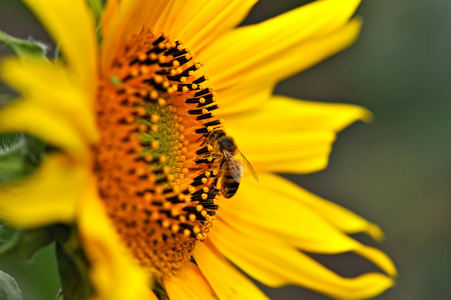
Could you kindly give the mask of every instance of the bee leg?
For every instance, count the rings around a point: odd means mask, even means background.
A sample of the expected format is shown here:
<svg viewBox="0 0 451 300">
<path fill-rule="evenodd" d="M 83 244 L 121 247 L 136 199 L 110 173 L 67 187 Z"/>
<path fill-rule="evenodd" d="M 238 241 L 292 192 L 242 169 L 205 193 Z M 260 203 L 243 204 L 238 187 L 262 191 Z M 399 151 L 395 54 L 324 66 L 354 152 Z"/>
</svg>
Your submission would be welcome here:
<svg viewBox="0 0 451 300">
<path fill-rule="evenodd" d="M 212 184 L 213 187 L 217 187 L 219 178 L 221 177 L 221 174 L 222 170 L 225 160 L 222 160 L 220 164 L 218 174 L 217 174 L 215 179 L 213 183 Z"/>
<path fill-rule="evenodd" d="M 221 157 L 221 155 L 217 153 L 210 153 L 212 154 L 207 154 L 196 158 L 196 161 L 201 160 L 208 160 L 210 158 L 217 158 Z"/>
</svg>

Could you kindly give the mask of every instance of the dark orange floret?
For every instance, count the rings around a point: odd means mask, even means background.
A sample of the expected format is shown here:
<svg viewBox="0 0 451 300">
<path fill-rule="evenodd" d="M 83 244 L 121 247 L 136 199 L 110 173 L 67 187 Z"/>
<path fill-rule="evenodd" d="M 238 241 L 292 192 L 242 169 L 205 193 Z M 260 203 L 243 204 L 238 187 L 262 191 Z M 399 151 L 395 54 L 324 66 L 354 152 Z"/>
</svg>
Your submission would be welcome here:
<svg viewBox="0 0 451 300">
<path fill-rule="evenodd" d="M 142 32 L 131 39 L 116 57 L 107 77 L 102 78 L 98 91 L 97 114 L 101 138 L 95 150 L 95 171 L 98 175 L 99 191 L 108 213 L 121 237 L 138 261 L 158 278 L 174 273 L 186 262 L 190 260 L 196 241 L 204 241 L 217 212 L 218 191 L 213 183 L 218 173 L 218 158 L 204 159 L 211 150 L 204 143 L 206 133 L 221 126 L 213 111 L 217 108 L 212 90 L 208 86 L 206 77 L 199 74 L 200 64 L 193 61 L 193 54 L 178 41 L 173 42 L 163 35 L 156 36 L 150 32 Z"/>
</svg>

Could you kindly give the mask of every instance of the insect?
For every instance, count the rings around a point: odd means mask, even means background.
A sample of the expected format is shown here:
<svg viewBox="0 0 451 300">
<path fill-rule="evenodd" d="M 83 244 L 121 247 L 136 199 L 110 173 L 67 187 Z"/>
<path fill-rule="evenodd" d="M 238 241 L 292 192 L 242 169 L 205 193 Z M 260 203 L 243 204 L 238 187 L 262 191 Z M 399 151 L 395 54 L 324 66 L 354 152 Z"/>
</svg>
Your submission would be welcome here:
<svg viewBox="0 0 451 300">
<path fill-rule="evenodd" d="M 225 198 L 230 198 L 235 195 L 240 184 L 242 175 L 244 170 L 243 165 L 250 170 L 254 178 L 258 181 L 258 177 L 254 169 L 246 158 L 237 147 L 233 138 L 226 135 L 224 131 L 220 129 L 216 129 L 209 133 L 206 138 L 206 143 L 210 144 L 213 148 L 213 157 L 222 157 L 219 168 L 219 172 L 216 179 L 213 184 L 213 186 L 218 186 L 218 179 L 220 179 L 220 189 Z"/>
</svg>

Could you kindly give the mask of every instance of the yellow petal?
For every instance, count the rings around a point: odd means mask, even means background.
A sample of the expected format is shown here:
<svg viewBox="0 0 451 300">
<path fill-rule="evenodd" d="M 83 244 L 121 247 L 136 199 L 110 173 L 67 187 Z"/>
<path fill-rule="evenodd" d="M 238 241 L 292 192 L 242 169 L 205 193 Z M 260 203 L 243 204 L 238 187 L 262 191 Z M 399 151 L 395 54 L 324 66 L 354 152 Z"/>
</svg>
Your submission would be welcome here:
<svg viewBox="0 0 451 300">
<path fill-rule="evenodd" d="M 157 299 L 151 290 L 152 283 L 148 275 L 138 266 L 137 262 L 134 261 L 115 231 L 112 223 L 107 217 L 104 207 L 97 195 L 95 184 L 93 179 L 86 193 L 81 201 L 78 217 L 79 229 L 83 245 L 90 263 L 89 275 L 95 291 L 95 300 L 102 300 L 106 299 L 111 300 L 138 299 L 146 300 L 149 299 Z"/>
<path fill-rule="evenodd" d="M 48 110 L 40 105 L 32 103 L 33 101 L 18 100 L 9 104 L 0 110 L 0 132 L 24 132 L 39 138 L 47 143 L 57 147 L 63 151 L 80 160 L 85 160 L 89 152 L 89 146 L 84 139 L 80 132 L 67 120 L 65 116 Z"/>
<path fill-rule="evenodd" d="M 141 0 L 115 1 L 108 1 L 105 8 L 105 12 L 102 21 L 101 28 L 102 34 L 101 57 L 100 69 L 102 73 L 107 72 L 108 68 L 112 65 L 114 57 L 130 38 L 133 34 L 137 34 L 142 31 L 146 24 L 154 24 L 163 13 L 166 6 L 173 2 L 173 0 L 168 1 L 156 0 L 149 0 L 145 1 Z M 157 35 L 162 32 L 153 32 Z M 151 29 L 154 27 L 150 27 L 146 29 Z"/>
<path fill-rule="evenodd" d="M 61 222 L 66 223 L 73 222 L 77 205 L 84 192 L 89 171 L 88 167 L 77 162 L 64 155 L 58 154 L 52 154 L 45 157 L 41 163 L 41 166 L 29 177 L 19 182 L 4 186 L 0 186 L 0 214 L 5 221 L 19 227 L 33 227 L 46 225 Z"/>
<path fill-rule="evenodd" d="M 2 78 L 18 91 L 21 92 L 23 98 L 26 98 L 28 102 L 38 105 L 44 109 L 66 118 L 68 123 L 72 123 L 86 139 L 92 142 L 96 140 L 97 136 L 97 131 L 95 117 L 92 105 L 95 94 L 89 94 L 79 86 L 75 85 L 70 73 L 64 67 L 52 64 L 42 60 L 30 58 L 25 58 L 21 60 L 11 59 L 2 61 L 0 68 L 0 74 Z"/>
<path fill-rule="evenodd" d="M 163 33 L 155 30 L 155 23 L 161 18 L 165 18 L 167 11 L 173 4 L 174 0 L 165 1 L 161 0 L 141 0 L 115 1 L 108 1 L 106 5 L 101 27 L 103 38 L 101 48 L 101 73 L 107 72 L 109 67 L 113 64 L 113 60 L 118 51 L 125 46 L 125 44 L 134 34 L 138 34 L 144 30 L 152 30 L 155 35 Z"/>
<path fill-rule="evenodd" d="M 233 199 L 223 199 L 221 205 L 221 219 L 231 227 L 245 235 L 253 236 L 258 240 L 291 246 L 311 253 L 334 254 L 353 251 L 365 257 L 392 276 L 396 275 L 396 271 L 392 261 L 382 252 L 376 249 L 364 246 L 346 235 L 322 217 L 319 212 L 295 198 L 287 196 L 284 192 L 283 187 L 279 188 L 279 180 L 274 180 L 277 176 L 269 174 L 261 174 L 259 183 L 252 180 L 247 181 L 241 184 L 239 191 Z"/>
<path fill-rule="evenodd" d="M 256 131 L 248 130 L 244 125 L 240 129 L 233 127 L 229 128 L 225 122 L 227 132 L 236 140 L 238 146 L 242 152 L 250 162 L 257 172 L 271 171 L 275 172 L 294 173 L 308 173 L 317 171 L 326 167 L 332 144 L 335 139 L 335 133 L 325 130 L 312 130 L 296 132 L 274 132 L 263 130 Z"/>
<path fill-rule="evenodd" d="M 103 13 L 101 17 L 101 25 L 100 27 L 102 34 L 103 37 L 107 34 L 111 27 L 114 22 L 117 22 L 117 20 L 119 12 L 119 0 L 110 0 L 105 3 Z"/>
<path fill-rule="evenodd" d="M 135 0 L 118 3 L 114 1 L 107 3 L 102 29 L 104 40 L 104 54 L 102 65 L 102 69 L 106 68 L 111 61 L 113 53 L 132 35 L 140 32 L 143 28 L 152 30 L 154 34 L 164 33 L 172 40 L 180 40 L 196 54 L 204 46 L 210 43 L 219 35 L 239 24 L 244 18 L 257 0 L 234 1 L 230 0 L 224 1 L 190 0 L 181 1 L 153 0 L 149 1 Z"/>
<path fill-rule="evenodd" d="M 256 236 L 261 234 L 270 239 L 275 239 L 308 252 L 333 254 L 350 251 L 358 247 L 358 243 L 337 229 L 326 220 L 322 218 L 320 214 L 310 207 L 299 201 L 283 194 L 283 190 L 278 188 L 277 181 L 272 181 L 273 175 L 265 173 L 259 175 L 259 183 L 251 179 L 242 182 L 235 197 L 221 200 L 221 211 L 220 218 L 236 230 Z"/>
<path fill-rule="evenodd" d="M 257 109 L 270 99 L 276 83 L 270 83 L 263 85 L 244 85 L 238 84 L 232 87 L 223 90 L 217 93 L 217 100 L 220 107 L 217 112 L 218 117 L 227 117 L 236 113 L 246 112 Z"/>
<path fill-rule="evenodd" d="M 208 282 L 199 269 L 194 263 L 189 262 L 174 276 L 170 276 L 165 282 L 165 286 L 170 300 L 202 299 L 208 300 L 211 299 L 219 299 Z"/>
<path fill-rule="evenodd" d="M 249 160 L 257 171 L 289 172 L 304 173 L 317 171 L 326 167 L 333 142 L 335 138 L 335 133 L 356 120 L 367 120 L 371 116 L 368 111 L 360 107 L 352 105 L 319 103 L 290 99 L 286 97 L 276 96 L 266 103 L 258 110 L 245 113 L 224 116 L 224 124 L 228 133 L 234 137 L 239 147 Z"/>
<path fill-rule="evenodd" d="M 97 43 L 96 32 L 93 17 L 84 0 L 63 1 L 55 0 L 23 0 L 34 12 L 45 26 L 55 40 L 60 46 L 65 59 L 68 64 L 75 72 L 77 80 L 82 83 L 90 93 L 95 91 L 96 83 L 96 71 Z"/>
<path fill-rule="evenodd" d="M 354 12 L 361 0 L 328 0 L 324 1 L 315 1 L 311 4 L 305 5 L 291 11 L 268 20 L 259 24 L 246 26 L 237 29 L 217 41 L 208 47 L 200 56 L 205 58 L 212 70 L 225 71 L 221 62 L 224 61 L 230 62 L 232 66 L 235 66 L 234 62 L 245 63 L 248 61 L 257 60 L 279 53 L 296 45 L 299 45 L 309 40 L 330 34 L 345 25 Z"/>
<path fill-rule="evenodd" d="M 209 238 L 218 250 L 242 270 L 257 280 L 267 285 L 275 287 L 293 284 L 300 285 L 338 299 L 358 299 L 371 297 L 380 293 L 394 284 L 393 279 L 385 275 L 377 273 L 369 273 L 353 278 L 344 278 L 334 273 L 303 253 L 292 248 L 255 239 L 247 235 L 242 234 L 232 229 L 221 221 L 215 223 L 214 229 L 209 233 Z"/>
<path fill-rule="evenodd" d="M 310 207 L 318 213 L 334 226 L 343 231 L 351 234 L 365 232 L 375 239 L 380 241 L 383 237 L 383 233 L 377 225 L 366 220 L 352 212 L 338 205 L 309 192 L 295 184 L 279 176 L 270 174 L 265 174 L 272 183 L 271 186 L 264 187 L 291 198 L 295 201 L 299 201 Z"/>
<path fill-rule="evenodd" d="M 383 252 L 375 248 L 367 246 L 362 246 L 354 250 L 355 253 L 360 255 L 373 262 L 377 262 L 377 265 L 390 276 L 394 277 L 398 276 L 396 268 L 390 258 Z"/>
<path fill-rule="evenodd" d="M 160 18 L 154 28 L 156 32 L 165 32 L 173 39 L 180 40 L 194 51 L 196 55 L 204 46 L 208 45 L 220 35 L 228 31 L 239 24 L 243 20 L 257 0 L 244 0 L 239 1 L 229 0 L 221 1 L 199 0 L 187 0 L 185 1 L 177 1 L 166 11 L 166 18 Z"/>
<path fill-rule="evenodd" d="M 201 244 L 197 245 L 196 251 L 194 257 L 200 269 L 220 299 L 247 299 L 251 300 L 264 299 L 269 299 L 254 284 L 225 259 L 211 243 L 208 240 Z"/>
<path fill-rule="evenodd" d="M 103 32 L 107 35 L 118 30 L 121 39 L 125 39 L 132 35 L 137 33 L 143 28 L 152 30 L 155 34 L 164 33 L 169 36 L 172 40 L 180 40 L 196 52 L 203 46 L 209 43 L 219 35 L 236 26 L 243 20 L 257 0 L 233 1 L 234 0 L 219 1 L 197 0 L 174 1 L 160 0 L 142 1 L 144 0 L 136 0 L 123 3 L 118 3 L 114 0 L 111 4 L 107 3 L 106 12 L 103 25 Z M 122 30 L 119 28 L 127 28 Z"/>
<path fill-rule="evenodd" d="M 245 235 L 259 239 L 262 243 L 271 241 L 273 243 L 288 246 L 312 253 L 335 254 L 353 251 L 367 258 L 390 275 L 395 277 L 396 271 L 394 264 L 386 254 L 374 248 L 365 246 L 344 234 L 327 220 L 323 218 L 319 212 L 295 198 L 287 196 L 283 187 L 278 184 L 277 176 L 269 174 L 261 174 L 259 183 L 252 180 L 243 183 L 233 199 L 223 199 L 221 205 L 221 219 L 231 227 Z"/>
<path fill-rule="evenodd" d="M 246 128 L 255 132 L 261 131 L 264 127 L 264 131 L 286 132 L 291 131 L 324 129 L 333 132 L 338 132 L 357 120 L 368 121 L 371 117 L 371 113 L 367 110 L 359 106 L 347 104 L 327 103 L 300 100 L 282 96 L 275 95 L 259 109 L 244 113 L 224 116 L 224 122 L 228 128 L 234 128 L 231 130 L 241 129 L 244 122 Z"/>
<path fill-rule="evenodd" d="M 248 68 L 249 71 L 245 78 L 247 84 L 262 84 L 261 80 L 279 81 L 302 71 L 316 64 L 330 56 L 335 54 L 351 45 L 357 39 L 363 21 L 359 18 L 354 18 L 348 24 L 326 36 L 318 38 L 301 45 L 293 47 L 271 58 L 257 66 L 252 68 Z"/>
<path fill-rule="evenodd" d="M 355 19 L 342 27 L 324 36 L 319 36 L 300 42 L 293 40 L 291 45 L 282 44 L 286 47 L 279 48 L 278 43 L 273 41 L 273 37 L 265 35 L 265 31 L 259 31 L 258 27 L 254 27 L 256 32 L 245 32 L 242 37 L 231 37 L 230 40 L 218 41 L 219 47 L 215 45 L 203 52 L 197 58 L 205 64 L 204 68 L 209 75 L 211 83 L 218 95 L 219 104 L 225 109 L 225 113 L 237 112 L 241 110 L 245 99 L 236 97 L 239 93 L 243 94 L 243 90 L 268 89 L 272 90 L 275 83 L 283 79 L 301 71 L 340 51 L 350 45 L 356 38 L 360 29 L 361 23 L 360 19 Z M 233 42 L 235 52 L 229 50 L 230 46 L 226 46 Z M 255 44 L 251 44 L 254 36 L 259 39 L 255 41 Z M 302 27 L 295 27 L 299 32 L 303 31 Z M 251 108 L 253 103 L 249 103 L 246 108 Z M 224 68 L 224 60 L 229 64 Z M 286 26 L 290 26 L 290 24 L 281 23 Z M 236 103 L 240 106 L 235 108 Z"/>
</svg>

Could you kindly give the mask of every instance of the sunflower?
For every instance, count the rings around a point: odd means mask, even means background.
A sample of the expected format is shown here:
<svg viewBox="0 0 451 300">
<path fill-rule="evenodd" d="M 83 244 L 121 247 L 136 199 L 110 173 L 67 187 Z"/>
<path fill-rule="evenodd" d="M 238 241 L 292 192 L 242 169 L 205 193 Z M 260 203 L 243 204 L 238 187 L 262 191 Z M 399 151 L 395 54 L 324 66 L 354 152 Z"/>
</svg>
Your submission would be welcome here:
<svg viewBox="0 0 451 300">
<path fill-rule="evenodd" d="M 304 190 L 274 173 L 309 173 L 325 168 L 336 133 L 354 121 L 369 119 L 369 112 L 354 105 L 317 103 L 272 95 L 275 84 L 349 46 L 358 34 L 362 21 L 352 16 L 360 0 L 327 0 L 317 1 L 256 25 L 237 27 L 257 1 L 151 0 L 108 0 L 97 20 L 86 1 L 24 0 L 45 26 L 60 48 L 59 58 L 51 61 L 30 56 L 4 59 L 1 65 L 1 77 L 22 95 L 0 111 L 0 132 L 24 132 L 41 140 L 50 146 L 35 172 L 26 178 L 9 184 L 8 189 L 1 191 L 0 212 L 5 222 L 20 228 L 31 228 L 61 224 L 76 228 L 76 238 L 85 256 L 92 299 L 267 299 L 264 295 L 237 267 L 254 279 L 274 288 L 290 284 L 303 286 L 336 298 L 353 299 L 371 297 L 392 286 L 396 271 L 391 261 L 383 252 L 355 241 L 346 234 L 364 232 L 378 240 L 383 235 L 377 226 L 334 204 Z M 363 274 L 354 278 L 342 278 L 305 253 L 335 254 L 352 251 L 375 263 L 384 272 Z M 242 169 L 257 171 L 259 183 Z"/>
</svg>

